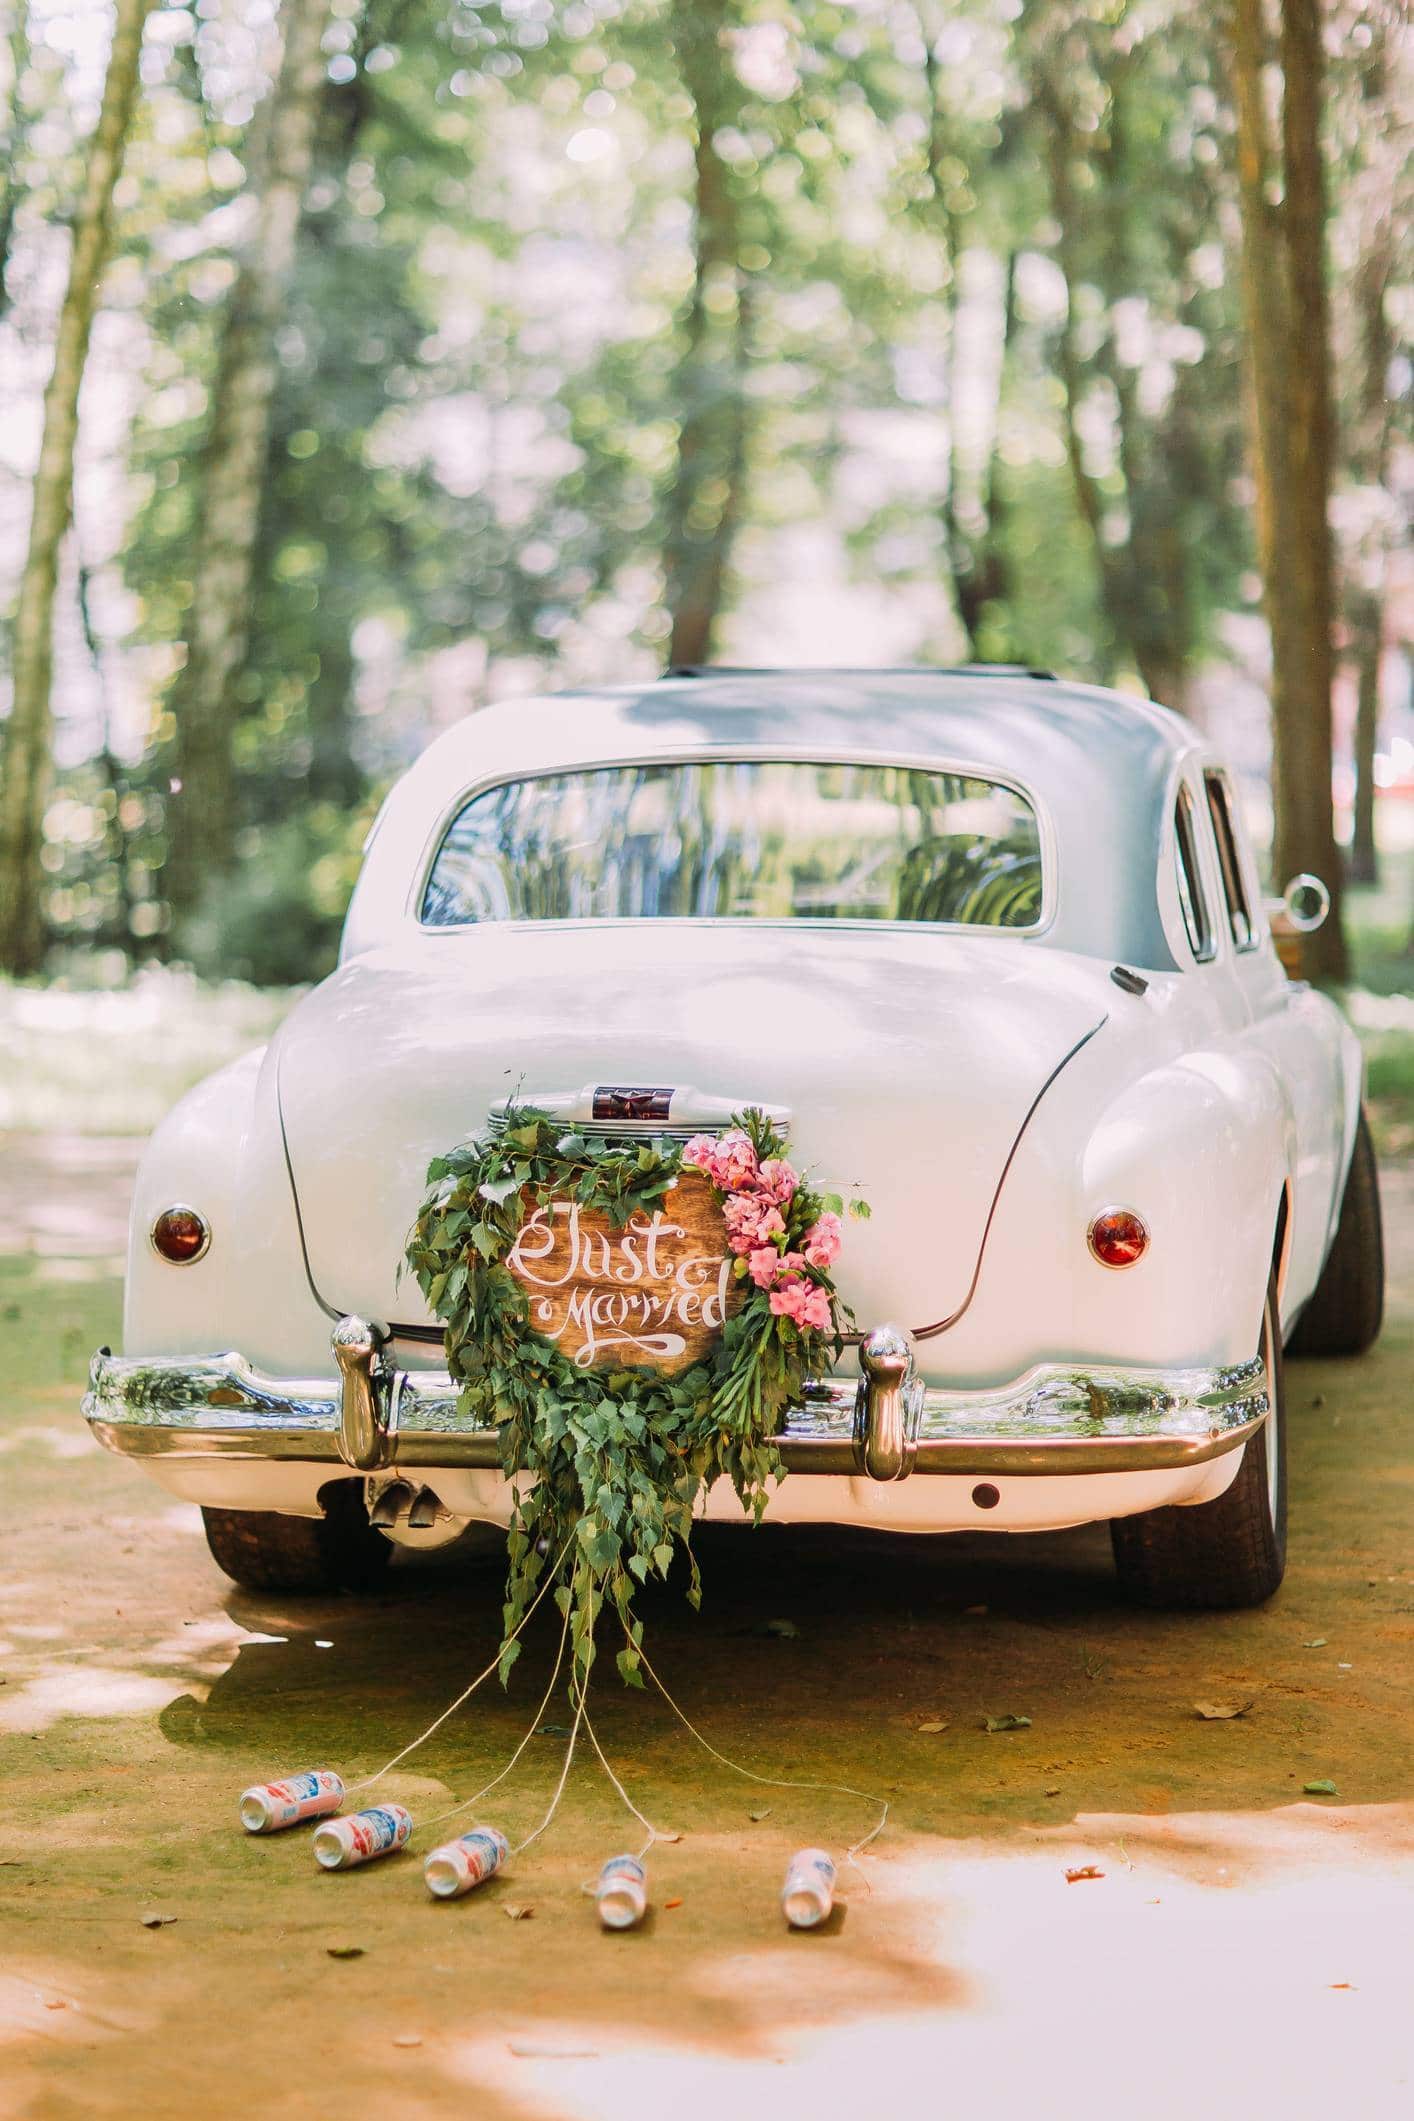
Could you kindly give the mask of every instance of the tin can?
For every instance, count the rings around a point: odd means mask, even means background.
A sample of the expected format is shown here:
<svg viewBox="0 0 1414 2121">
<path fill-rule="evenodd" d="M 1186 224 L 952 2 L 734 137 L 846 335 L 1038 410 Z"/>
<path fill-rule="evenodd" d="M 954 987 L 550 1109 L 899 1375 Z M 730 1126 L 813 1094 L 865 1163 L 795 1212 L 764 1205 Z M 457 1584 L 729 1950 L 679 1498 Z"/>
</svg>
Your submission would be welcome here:
<svg viewBox="0 0 1414 2121">
<path fill-rule="evenodd" d="M 781 1894 L 782 1909 L 789 1926 L 801 1929 L 812 1928 L 826 1920 L 833 1907 L 836 1867 L 828 1853 L 821 1848 L 806 1848 L 797 1852 L 790 1860 Z"/>
<path fill-rule="evenodd" d="M 239 1802 L 240 1822 L 247 1832 L 255 1834 L 276 1832 L 306 1820 L 337 1812 L 344 1798 L 344 1785 L 339 1775 L 326 1771 L 312 1771 L 274 1782 L 251 1787 L 242 1793 Z"/>
<path fill-rule="evenodd" d="M 605 1929 L 622 1930 L 634 1927 L 643 1920 L 647 1906 L 646 1873 L 643 1863 L 633 1855 L 623 1854 L 610 1859 L 604 1864 L 595 1887 L 595 1896 L 600 1923 Z"/>
<path fill-rule="evenodd" d="M 390 1803 L 357 1812 L 345 1818 L 327 1821 L 316 1830 L 313 1840 L 315 1858 L 322 1867 L 333 1870 L 353 1867 L 400 1849 L 406 1844 L 414 1825 L 409 1811 L 401 1805 Z"/>
<path fill-rule="evenodd" d="M 506 1836 L 493 1827 L 481 1826 L 435 1849 L 425 1859 L 424 1879 L 434 1897 L 449 1899 L 473 1890 L 509 1862 L 510 1849 Z"/>
</svg>

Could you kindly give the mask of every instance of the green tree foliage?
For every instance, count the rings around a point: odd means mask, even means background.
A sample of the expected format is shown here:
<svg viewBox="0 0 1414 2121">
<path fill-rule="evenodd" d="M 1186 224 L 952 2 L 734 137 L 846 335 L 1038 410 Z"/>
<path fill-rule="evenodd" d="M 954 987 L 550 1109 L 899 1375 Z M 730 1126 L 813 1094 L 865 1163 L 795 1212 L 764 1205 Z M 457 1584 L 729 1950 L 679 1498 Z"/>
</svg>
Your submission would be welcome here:
<svg viewBox="0 0 1414 2121">
<path fill-rule="evenodd" d="M 223 849 L 194 836 L 195 876 L 174 932 L 167 892 L 193 617 L 203 609 L 204 474 L 279 41 L 278 24 L 221 3 L 155 6 L 118 205 L 110 319 L 122 360 L 90 367 L 94 454 L 80 457 L 77 530 L 58 574 L 57 782 L 44 819 L 44 912 L 51 942 L 171 952 L 263 980 L 315 975 L 329 963 L 356 851 L 384 786 L 438 728 L 492 696 L 649 676 L 670 658 L 775 661 L 1025 660 L 1152 691 L 1228 729 L 1229 697 L 1261 695 L 1264 635 L 1243 402 L 1237 117 L 1223 25 L 1170 0 L 329 0 L 314 139 L 291 270 L 266 336 L 273 378 L 242 646 L 222 695 Z M 1391 0 L 1349 0 L 1324 83 L 1337 412 L 1336 563 L 1363 692 L 1364 787 L 1377 741 L 1379 654 L 1399 646 L 1388 572 L 1403 535 L 1398 411 L 1410 275 L 1402 191 L 1409 102 Z M 38 293 L 79 196 L 96 86 L 45 9 L 7 17 L 9 171 L 0 194 L 0 349 L 20 376 L 53 322 Z"/>
</svg>

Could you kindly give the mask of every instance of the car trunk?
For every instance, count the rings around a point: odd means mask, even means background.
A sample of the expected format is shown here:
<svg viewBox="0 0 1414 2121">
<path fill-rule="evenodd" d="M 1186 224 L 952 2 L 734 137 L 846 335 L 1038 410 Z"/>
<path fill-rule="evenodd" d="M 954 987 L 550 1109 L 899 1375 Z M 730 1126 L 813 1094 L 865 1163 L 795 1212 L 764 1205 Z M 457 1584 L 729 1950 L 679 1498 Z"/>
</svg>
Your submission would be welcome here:
<svg viewBox="0 0 1414 2121">
<path fill-rule="evenodd" d="M 1108 989 L 1100 966 L 1015 939 L 891 928 L 650 922 L 481 927 L 413 937 L 401 948 L 353 960 L 297 1007 L 280 1038 L 282 1116 L 312 1278 L 327 1305 L 419 1329 L 435 1324 L 400 1261 L 431 1158 L 485 1127 L 491 1108 L 508 1096 L 591 1091 L 595 1085 L 676 1087 L 668 1124 L 675 1129 L 717 1124 L 731 1107 L 759 1103 L 787 1111 L 792 1157 L 827 1189 L 868 1200 L 871 1219 L 849 1223 L 837 1279 L 862 1328 L 892 1318 L 914 1327 L 943 1318 L 965 1303 L 1008 1155 L 1046 1081 L 1106 1015 Z"/>
</svg>

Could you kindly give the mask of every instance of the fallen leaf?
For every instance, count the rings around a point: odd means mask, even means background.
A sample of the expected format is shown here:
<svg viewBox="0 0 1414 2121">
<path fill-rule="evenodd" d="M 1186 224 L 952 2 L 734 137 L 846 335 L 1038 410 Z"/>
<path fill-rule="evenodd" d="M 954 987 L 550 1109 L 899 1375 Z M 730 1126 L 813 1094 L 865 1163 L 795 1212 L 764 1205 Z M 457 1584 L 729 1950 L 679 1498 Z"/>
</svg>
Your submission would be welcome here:
<svg viewBox="0 0 1414 2121">
<path fill-rule="evenodd" d="M 771 1816 L 771 1808 L 768 1807 L 761 1810 L 753 1811 L 748 1815 L 753 1822 L 760 1823 Z"/>
<path fill-rule="evenodd" d="M 1005 1714 L 997 1717 L 987 1716 L 985 1720 L 985 1730 L 990 1733 L 1003 1733 L 1031 1727 L 1031 1718 L 1023 1715 Z"/>
<path fill-rule="evenodd" d="M 569 1736 L 571 1727 L 556 1723 L 546 1723 L 537 1726 L 535 1735 L 560 1736 Z"/>
<path fill-rule="evenodd" d="M 344 1943 L 326 1946 L 326 1955 L 337 1960 L 352 1960 L 364 1955 L 364 1948 L 358 1944 Z"/>
<path fill-rule="evenodd" d="M 798 1627 L 791 1619 L 771 1619 L 765 1622 L 761 1632 L 767 1635 L 785 1639 L 798 1638 L 800 1631 Z"/>
<path fill-rule="evenodd" d="M 1252 1698 L 1239 1703 L 1195 1702 L 1194 1707 L 1197 1716 L 1202 1720 L 1231 1720 L 1242 1717 L 1254 1706 Z"/>
<path fill-rule="evenodd" d="M 1334 1796 L 1339 1795 L 1336 1786 L 1330 1779 L 1318 1779 L 1305 1782 L 1303 1786 L 1303 1793 L 1315 1795 Z"/>
<path fill-rule="evenodd" d="M 1043 1793 L 1046 1797 L 1053 1797 L 1058 1796 L 1061 1792 L 1061 1786 L 1045 1786 Z"/>
<path fill-rule="evenodd" d="M 49 2010 L 62 2010 L 68 2008 L 67 1999 L 46 1999 L 44 2007 Z"/>
<path fill-rule="evenodd" d="M 404 2049 L 412 2049 L 419 2048 L 422 2044 L 422 2037 L 414 2033 L 403 2032 L 392 2035 L 392 2044 L 396 2047 Z"/>
<path fill-rule="evenodd" d="M 1094 1866 L 1085 1866 L 1065 1869 L 1065 1881 L 1069 1883 L 1103 1879 L 1104 1875 L 1103 1871 Z"/>
<path fill-rule="evenodd" d="M 532 1904 L 504 1903 L 502 1911 L 510 1920 L 519 1921 L 532 1918 L 535 1911 Z"/>
<path fill-rule="evenodd" d="M 147 1909 L 139 1915 L 139 1920 L 142 1926 L 148 1929 L 155 1929 L 175 1923 L 178 1918 L 174 1915 Z"/>
<path fill-rule="evenodd" d="M 665 1908 L 669 1910 L 678 1908 L 683 1904 L 683 1900 L 681 1896 L 677 1896 L 666 1900 L 663 1904 Z"/>
<path fill-rule="evenodd" d="M 915 1728 L 918 1733 L 927 1735 L 938 1734 L 947 1730 L 949 1726 L 947 1720 L 941 1719 L 933 1719 L 919 1724 Z"/>
<path fill-rule="evenodd" d="M 545 2059 L 584 2059 L 597 2058 L 599 2052 L 591 2048 L 533 2041 L 511 2041 L 507 2043 L 510 2053 L 518 2057 Z"/>
<path fill-rule="evenodd" d="M 1312 1649 L 1327 1646 L 1328 1639 L 1323 1637 L 1318 1637 L 1307 1640 L 1302 1643 L 1302 1647 Z"/>
<path fill-rule="evenodd" d="M 986 1616 L 990 1608 L 985 1604 L 975 1604 L 964 1609 L 964 1617 Z"/>
<path fill-rule="evenodd" d="M 682 1834 L 677 1831 L 655 1830 L 655 1842 L 676 1844 L 681 1842 L 683 1838 Z"/>
</svg>

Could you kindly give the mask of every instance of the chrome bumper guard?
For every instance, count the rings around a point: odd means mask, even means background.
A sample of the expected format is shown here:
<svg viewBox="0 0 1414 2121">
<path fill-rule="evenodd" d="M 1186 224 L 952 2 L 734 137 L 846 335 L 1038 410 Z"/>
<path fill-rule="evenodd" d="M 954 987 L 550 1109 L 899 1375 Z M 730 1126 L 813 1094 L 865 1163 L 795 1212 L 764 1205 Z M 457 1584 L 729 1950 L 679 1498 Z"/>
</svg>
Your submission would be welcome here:
<svg viewBox="0 0 1414 2121">
<path fill-rule="evenodd" d="M 927 1385 L 917 1374 L 911 1338 L 903 1328 L 882 1325 L 864 1338 L 859 1381 L 831 1377 L 809 1384 L 775 1441 L 785 1470 L 895 1481 L 912 1474 L 1041 1475 L 1174 1469 L 1201 1463 L 1238 1447 L 1260 1427 L 1269 1407 L 1261 1359 L 1227 1367 L 1156 1370 L 1040 1365 L 1005 1387 L 953 1391 Z M 337 1324 L 331 1342 L 339 1379 L 294 1380 L 262 1375 L 240 1354 L 171 1358 L 116 1357 L 104 1348 L 93 1360 L 83 1411 L 100 1443 L 123 1455 L 309 1461 L 370 1473 L 389 1468 L 501 1468 L 500 1429 L 474 1426 L 459 1408 L 457 1390 L 446 1372 L 404 1372 L 391 1364 L 380 1328 L 350 1315 Z"/>
</svg>

